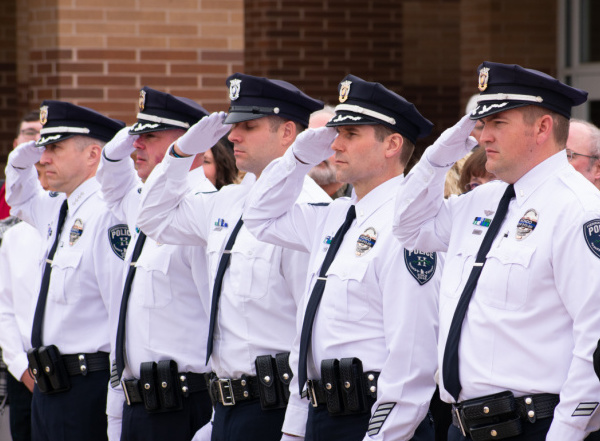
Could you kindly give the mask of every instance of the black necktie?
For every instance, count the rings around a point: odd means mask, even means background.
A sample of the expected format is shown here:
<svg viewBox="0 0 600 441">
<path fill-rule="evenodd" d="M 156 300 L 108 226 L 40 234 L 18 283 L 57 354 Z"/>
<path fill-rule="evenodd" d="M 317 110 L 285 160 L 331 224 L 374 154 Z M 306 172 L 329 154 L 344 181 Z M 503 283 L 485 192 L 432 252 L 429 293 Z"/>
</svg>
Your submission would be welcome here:
<svg viewBox="0 0 600 441">
<path fill-rule="evenodd" d="M 452 395 L 457 403 L 461 387 L 459 375 L 458 351 L 463 321 L 467 311 L 469 303 L 486 260 L 486 257 L 506 215 L 510 201 L 515 195 L 514 187 L 510 183 L 501 199 L 492 222 L 483 240 L 475 260 L 473 267 L 457 305 L 451 324 L 449 331 L 448 338 L 446 342 L 442 366 L 444 386 L 447 391 Z"/>
<path fill-rule="evenodd" d="M 60 209 L 59 217 L 56 232 L 55 240 L 49 252 L 44 269 L 41 286 L 35 311 L 32 329 L 31 342 L 33 348 L 38 348 L 42 346 L 42 327 L 45 311 L 50 279 L 50 275 L 52 270 L 52 261 L 58 246 L 59 240 L 68 210 L 68 206 L 67 199 L 65 199 Z"/>
<path fill-rule="evenodd" d="M 305 313 L 302 327 L 299 354 L 298 378 L 300 393 L 301 395 L 307 379 L 307 358 L 315 316 L 324 291 L 327 277 L 326 273 L 332 263 L 345 235 L 356 217 L 355 205 L 351 205 L 347 213 L 345 220 L 336 233 L 325 256 L 318 278 L 314 286 L 309 299 Z"/>
<path fill-rule="evenodd" d="M 212 294 L 211 311 L 209 325 L 209 333 L 207 341 L 207 345 L 206 364 L 208 364 L 213 348 L 214 331 L 217 314 L 219 299 L 221 294 L 223 278 L 231 257 L 231 250 L 235 242 L 237 236 L 243 224 L 242 218 L 240 217 L 231 234 L 227 242 L 219 263 Z"/>
<path fill-rule="evenodd" d="M 116 340 L 116 353 L 115 353 L 118 378 L 121 379 L 125 364 L 125 330 L 127 307 L 132 285 L 136 270 L 136 264 L 142 251 L 147 236 L 141 231 L 140 232 L 133 251 L 130 265 L 125 282 L 120 308 L 119 319 Z"/>
</svg>

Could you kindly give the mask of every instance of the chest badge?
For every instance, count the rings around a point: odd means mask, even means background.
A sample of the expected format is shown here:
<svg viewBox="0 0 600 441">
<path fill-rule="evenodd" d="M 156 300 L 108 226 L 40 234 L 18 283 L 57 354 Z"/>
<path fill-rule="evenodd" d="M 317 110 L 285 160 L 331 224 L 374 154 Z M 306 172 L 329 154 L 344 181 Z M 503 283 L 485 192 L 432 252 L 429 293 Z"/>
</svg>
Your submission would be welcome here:
<svg viewBox="0 0 600 441">
<path fill-rule="evenodd" d="M 356 256 L 360 257 L 367 253 L 375 245 L 377 238 L 377 232 L 373 227 L 369 227 L 360 235 L 357 241 L 356 248 Z"/>
<path fill-rule="evenodd" d="M 516 240 L 523 240 L 536 228 L 538 220 L 538 216 L 537 212 L 533 209 L 528 209 L 521 219 L 519 221 L 517 225 L 516 234 Z"/>
<path fill-rule="evenodd" d="M 72 246 L 77 242 L 81 236 L 83 232 L 83 224 L 82 220 L 78 218 L 79 219 L 76 219 L 72 227 L 71 228 L 69 236 L 69 245 Z"/>
</svg>

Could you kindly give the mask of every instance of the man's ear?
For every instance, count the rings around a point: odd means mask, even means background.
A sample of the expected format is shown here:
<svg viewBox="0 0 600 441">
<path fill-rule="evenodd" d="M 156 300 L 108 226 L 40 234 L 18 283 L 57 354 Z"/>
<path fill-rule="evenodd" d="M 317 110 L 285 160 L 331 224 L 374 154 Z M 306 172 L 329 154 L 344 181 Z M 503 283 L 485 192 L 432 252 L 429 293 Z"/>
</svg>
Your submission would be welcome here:
<svg viewBox="0 0 600 441">
<path fill-rule="evenodd" d="M 402 149 L 404 145 L 404 140 L 402 136 L 398 133 L 393 133 L 389 135 L 384 139 L 385 147 L 385 157 L 388 158 L 401 155 Z"/>
</svg>

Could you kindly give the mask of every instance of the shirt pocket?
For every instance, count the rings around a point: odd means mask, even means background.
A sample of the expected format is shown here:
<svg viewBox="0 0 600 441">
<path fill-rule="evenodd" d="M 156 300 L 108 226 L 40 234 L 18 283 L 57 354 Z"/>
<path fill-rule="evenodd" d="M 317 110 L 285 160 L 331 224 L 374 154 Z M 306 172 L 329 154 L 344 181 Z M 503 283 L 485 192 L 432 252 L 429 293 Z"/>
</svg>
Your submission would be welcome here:
<svg viewBox="0 0 600 441">
<path fill-rule="evenodd" d="M 530 266 L 531 260 L 536 248 L 506 240 L 497 247 L 493 246 L 489 253 L 481 276 L 478 282 L 477 293 L 483 303 L 502 310 L 517 310 L 524 305 L 528 297 L 530 276 L 531 272 Z"/>
<path fill-rule="evenodd" d="M 461 245 L 454 255 L 447 254 L 440 285 L 440 291 L 443 296 L 450 298 L 458 298 L 461 294 L 464 286 L 471 272 L 479 247 L 481 241 L 469 240 Z"/>
<path fill-rule="evenodd" d="M 281 250 L 279 247 L 259 242 L 255 240 L 242 240 L 238 243 L 236 243 L 231 251 L 231 258 L 229 266 L 229 279 L 233 294 L 246 298 L 253 299 L 259 299 L 264 297 L 267 293 L 271 284 L 271 272 L 274 268 L 279 269 L 280 255 L 276 255 L 275 250 Z M 283 294 L 283 286 L 281 291 Z"/>
<path fill-rule="evenodd" d="M 166 306 L 171 302 L 172 296 L 171 287 L 168 272 L 171 254 L 157 246 L 157 248 L 147 250 L 151 252 L 142 252 L 136 264 L 136 271 L 133 283 L 136 288 L 132 293 L 132 299 L 137 304 L 145 308 L 158 308 Z"/>
<path fill-rule="evenodd" d="M 369 289 L 365 284 L 365 278 L 369 264 L 367 260 L 358 260 L 350 261 L 343 259 L 336 259 L 331 265 L 327 272 L 326 291 L 330 291 L 327 299 L 323 299 L 328 306 L 326 310 L 327 317 L 347 321 L 358 321 L 364 318 L 368 314 L 370 309 L 369 300 Z"/>
<path fill-rule="evenodd" d="M 68 249 L 64 248 L 55 254 L 52 264 L 52 269 L 48 294 L 48 298 L 54 302 L 60 304 L 72 304 L 81 298 L 81 293 L 80 272 L 78 269 L 81 263 L 83 251 L 79 249 Z"/>
</svg>

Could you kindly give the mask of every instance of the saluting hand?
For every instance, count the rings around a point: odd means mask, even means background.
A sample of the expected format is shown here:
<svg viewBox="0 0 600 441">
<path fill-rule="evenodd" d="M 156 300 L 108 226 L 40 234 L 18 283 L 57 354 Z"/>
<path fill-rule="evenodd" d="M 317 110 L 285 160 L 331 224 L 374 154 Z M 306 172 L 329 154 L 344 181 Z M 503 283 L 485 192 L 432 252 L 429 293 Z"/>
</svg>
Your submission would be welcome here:
<svg viewBox="0 0 600 441">
<path fill-rule="evenodd" d="M 333 142 L 337 136 L 337 132 L 334 128 L 328 127 L 321 127 L 314 129 L 308 129 L 299 134 L 294 142 L 291 146 L 292 151 L 297 160 L 304 164 L 317 165 L 331 156 L 334 152 L 331 147 Z"/>
<path fill-rule="evenodd" d="M 463 157 L 468 153 L 477 145 L 477 141 L 470 135 L 477 121 L 469 119 L 470 114 L 467 114 L 456 124 L 452 127 L 445 130 L 432 146 L 428 147 L 425 153 L 429 162 L 436 166 L 447 166 L 451 165 Z"/>
<path fill-rule="evenodd" d="M 16 168 L 23 169 L 32 166 L 40 161 L 42 155 L 45 150 L 45 147 L 36 147 L 34 140 L 28 141 L 17 146 L 9 155 L 12 166 Z"/>
<path fill-rule="evenodd" d="M 130 132 L 131 127 L 125 127 L 118 132 L 111 141 L 106 144 L 103 150 L 104 155 L 106 159 L 114 161 L 119 161 L 128 157 L 135 151 L 135 147 L 133 145 L 134 141 L 138 138 L 138 135 L 130 135 L 129 130 Z"/>
<path fill-rule="evenodd" d="M 178 151 L 189 156 L 206 152 L 212 147 L 230 130 L 230 126 L 223 123 L 227 115 L 225 112 L 215 112 L 203 118 L 199 122 L 195 124 L 183 135 L 175 142 L 176 153 Z"/>
</svg>

